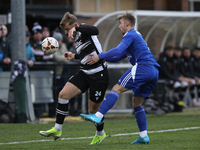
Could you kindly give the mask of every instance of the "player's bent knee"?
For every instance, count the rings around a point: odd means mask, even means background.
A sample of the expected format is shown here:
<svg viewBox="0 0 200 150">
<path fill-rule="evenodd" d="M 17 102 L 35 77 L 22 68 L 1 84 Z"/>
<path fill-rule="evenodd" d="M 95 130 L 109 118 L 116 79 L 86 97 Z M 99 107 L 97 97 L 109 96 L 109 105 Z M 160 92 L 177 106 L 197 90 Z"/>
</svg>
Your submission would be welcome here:
<svg viewBox="0 0 200 150">
<path fill-rule="evenodd" d="M 133 97 L 132 102 L 133 109 L 134 108 L 140 106 L 144 100 L 144 97 Z"/>
<path fill-rule="evenodd" d="M 133 108 L 140 106 L 142 104 L 136 103 L 132 103 Z"/>
<path fill-rule="evenodd" d="M 60 98 L 64 99 L 69 100 L 65 93 L 63 92 L 65 91 L 60 91 L 59 94 L 59 98 Z"/>
</svg>

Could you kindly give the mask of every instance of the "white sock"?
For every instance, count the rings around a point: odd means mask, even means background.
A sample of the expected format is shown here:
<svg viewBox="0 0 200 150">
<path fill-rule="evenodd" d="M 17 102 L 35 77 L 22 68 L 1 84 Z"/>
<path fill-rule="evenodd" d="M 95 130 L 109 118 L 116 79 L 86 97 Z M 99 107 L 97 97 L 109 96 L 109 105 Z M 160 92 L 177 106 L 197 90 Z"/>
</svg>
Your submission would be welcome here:
<svg viewBox="0 0 200 150">
<path fill-rule="evenodd" d="M 98 111 L 98 112 L 95 113 L 96 116 L 102 118 L 104 117 L 104 115 Z"/>
<path fill-rule="evenodd" d="M 146 136 L 147 136 L 147 130 L 145 130 L 139 133 L 140 137 L 142 137 L 142 138 Z"/>
<path fill-rule="evenodd" d="M 55 123 L 55 124 L 54 128 L 58 131 L 60 131 L 58 132 L 62 131 L 62 128 L 63 124 L 61 124 Z"/>
<path fill-rule="evenodd" d="M 100 131 L 96 131 L 96 135 L 101 136 L 104 134 L 104 130 Z"/>
</svg>

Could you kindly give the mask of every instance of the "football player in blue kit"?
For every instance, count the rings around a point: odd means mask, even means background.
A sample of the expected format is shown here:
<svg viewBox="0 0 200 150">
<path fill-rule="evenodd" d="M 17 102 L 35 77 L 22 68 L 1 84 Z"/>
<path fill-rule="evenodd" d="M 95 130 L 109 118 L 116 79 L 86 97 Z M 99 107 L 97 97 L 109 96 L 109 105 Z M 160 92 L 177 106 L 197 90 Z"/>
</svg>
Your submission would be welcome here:
<svg viewBox="0 0 200 150">
<path fill-rule="evenodd" d="M 129 62 L 133 65 L 127 72 L 122 75 L 117 84 L 113 87 L 111 92 L 107 95 L 101 105 L 99 110 L 94 114 L 81 114 L 81 117 L 85 119 L 93 122 L 99 124 L 104 116 L 108 111 L 108 110 L 112 108 L 116 102 L 120 94 L 128 90 L 132 89 L 133 93 L 132 103 L 134 110 L 136 120 L 140 131 L 138 139 L 131 143 L 132 144 L 140 143 L 145 144 L 150 142 L 149 138 L 147 134 L 147 121 L 146 114 L 141 104 L 145 98 L 150 97 L 153 89 L 159 77 L 159 70 L 160 66 L 156 61 L 153 55 L 150 51 L 149 48 L 140 33 L 134 29 L 135 23 L 135 17 L 129 13 L 127 13 L 117 18 L 116 20 L 119 20 L 119 26 L 118 28 L 122 31 L 123 37 L 120 43 L 117 47 L 112 49 L 105 53 L 100 54 L 90 55 L 91 57 L 87 59 L 87 64 L 91 65 L 99 60 L 104 59 L 109 62 L 115 62 L 119 60 L 124 58 L 128 58 Z"/>
</svg>

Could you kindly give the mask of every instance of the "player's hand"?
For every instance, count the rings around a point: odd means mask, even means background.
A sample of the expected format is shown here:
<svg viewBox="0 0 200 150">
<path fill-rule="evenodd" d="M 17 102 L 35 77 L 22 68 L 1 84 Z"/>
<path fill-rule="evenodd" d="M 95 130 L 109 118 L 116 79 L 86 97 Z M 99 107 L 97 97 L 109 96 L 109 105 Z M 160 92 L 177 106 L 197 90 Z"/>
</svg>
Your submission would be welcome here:
<svg viewBox="0 0 200 150">
<path fill-rule="evenodd" d="M 5 65 L 6 64 L 10 64 L 11 63 L 11 59 L 8 57 L 7 56 L 4 60 Z"/>
<path fill-rule="evenodd" d="M 92 57 L 88 58 L 86 62 L 87 62 L 87 64 L 91 65 L 99 61 L 99 56 L 96 54 L 89 54 L 91 55 L 88 55 Z"/>
<path fill-rule="evenodd" d="M 31 67 L 34 65 L 34 61 L 33 60 L 29 60 L 28 62 L 28 66 Z"/>
<path fill-rule="evenodd" d="M 75 55 L 76 54 L 74 54 L 70 52 L 66 52 L 65 51 L 64 56 L 67 60 L 73 60 Z"/>
<path fill-rule="evenodd" d="M 69 38 L 73 40 L 74 39 L 76 34 L 76 30 L 74 26 L 70 31 L 69 29 L 68 36 Z"/>
<path fill-rule="evenodd" d="M 200 78 L 198 77 L 196 77 L 194 78 L 197 84 L 200 84 Z"/>
</svg>

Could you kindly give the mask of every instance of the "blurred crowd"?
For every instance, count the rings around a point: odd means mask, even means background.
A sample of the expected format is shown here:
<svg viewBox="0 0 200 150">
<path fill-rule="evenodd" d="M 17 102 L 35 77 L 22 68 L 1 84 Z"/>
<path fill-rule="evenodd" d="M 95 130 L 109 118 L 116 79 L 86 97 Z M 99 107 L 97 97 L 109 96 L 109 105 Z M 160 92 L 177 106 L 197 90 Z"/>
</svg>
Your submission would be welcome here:
<svg viewBox="0 0 200 150">
<path fill-rule="evenodd" d="M 166 80 L 167 84 L 167 87 L 171 90 L 173 90 L 172 98 L 173 102 L 177 102 L 176 103 L 181 105 L 185 96 L 186 92 L 186 90 L 189 90 L 189 96 L 187 99 L 187 105 L 190 106 L 200 106 L 200 48 L 198 47 L 192 48 L 194 49 L 190 49 L 187 47 L 179 47 L 167 46 L 161 54 L 160 54 L 158 62 L 161 66 L 161 68 L 159 78 L 162 79 Z"/>
<path fill-rule="evenodd" d="M 56 79 L 56 85 L 53 85 L 58 87 L 54 93 L 53 98 L 54 96 L 54 103 L 49 103 L 48 106 L 48 116 L 51 117 L 55 117 L 55 111 L 57 103 L 57 99 L 59 92 L 69 77 L 67 74 L 69 73 L 69 69 L 67 69 L 66 65 L 64 65 L 67 61 L 64 56 L 64 53 L 68 51 L 75 53 L 76 51 L 75 52 L 74 42 L 68 39 L 68 38 L 60 28 L 56 28 L 51 31 L 48 27 L 43 27 L 37 22 L 36 21 L 31 29 L 30 29 L 27 25 L 25 29 L 26 35 L 26 54 L 28 70 L 29 70 L 34 66 L 35 62 L 56 62 L 60 63 L 60 64 L 56 66 L 55 75 Z M 8 36 L 8 30 L 6 25 L 0 25 L 0 72 L 5 71 L 10 71 L 11 69 L 11 64 L 12 60 L 11 55 L 11 50 L 12 46 L 11 41 L 11 37 L 10 33 Z M 59 44 L 59 48 L 57 52 L 53 54 L 46 54 L 42 51 L 41 47 L 42 41 L 47 37 L 53 37 L 57 40 Z M 34 104 L 35 114 L 37 118 L 38 118 L 42 117 L 44 112 L 45 112 L 45 104 Z M 71 115 L 75 116 L 80 114 L 81 104 L 80 96 L 78 99 L 78 106 L 77 110 L 72 102 L 71 107 Z M 60 77 L 67 77 L 67 79 L 63 79 Z"/>
<path fill-rule="evenodd" d="M 75 52 L 74 43 L 73 45 L 74 42 L 69 40 L 67 36 L 63 34 L 62 33 L 59 28 L 56 28 L 52 31 L 50 31 L 48 27 L 43 27 L 36 22 L 33 25 L 32 29 L 30 30 L 28 26 L 26 26 L 26 47 L 27 63 L 28 67 L 32 67 L 33 66 L 35 62 L 40 61 L 38 62 L 51 61 L 60 62 L 64 62 L 68 61 L 64 58 L 64 52 L 68 51 L 72 51 Z M 11 37 L 12 36 L 8 35 L 8 31 L 6 25 L 0 25 L 0 60 L 1 66 L 0 71 L 7 71 L 9 67 L 5 67 L 5 70 L 2 66 L 2 64 L 7 65 L 11 64 Z M 47 37 L 53 37 L 58 40 L 59 46 L 59 51 L 54 54 L 46 54 L 42 51 L 41 47 L 42 41 Z M 56 72 L 57 76 L 61 74 L 62 70 L 59 68 Z"/>
</svg>

